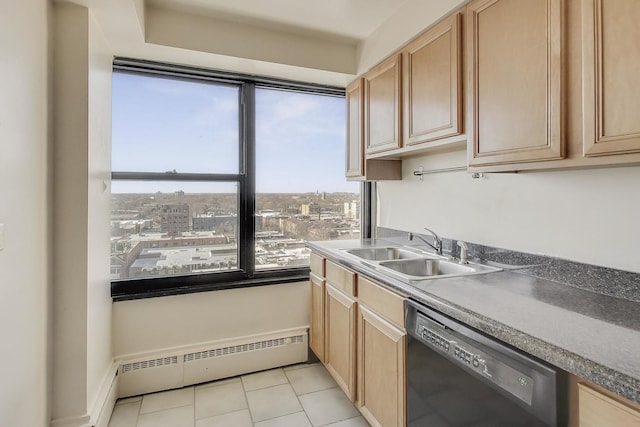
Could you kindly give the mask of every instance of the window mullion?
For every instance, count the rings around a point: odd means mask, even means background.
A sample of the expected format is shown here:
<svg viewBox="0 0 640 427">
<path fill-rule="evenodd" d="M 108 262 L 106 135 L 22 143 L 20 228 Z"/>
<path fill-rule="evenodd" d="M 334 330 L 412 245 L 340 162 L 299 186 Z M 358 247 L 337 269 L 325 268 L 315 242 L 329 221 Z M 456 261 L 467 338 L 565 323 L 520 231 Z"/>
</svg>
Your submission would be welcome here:
<svg viewBox="0 0 640 427">
<path fill-rule="evenodd" d="M 239 203 L 241 214 L 240 219 L 239 250 L 240 266 L 249 276 L 253 276 L 255 266 L 255 162 L 255 83 L 244 83 L 241 92 L 241 118 L 240 122 L 241 148 L 240 169 L 244 178 L 241 182 L 239 198 Z"/>
<path fill-rule="evenodd" d="M 223 182 L 238 181 L 242 178 L 242 174 L 222 174 L 200 173 L 180 173 L 171 171 L 167 172 L 136 172 L 114 171 L 111 174 L 112 180 L 160 181 L 202 181 Z"/>
</svg>

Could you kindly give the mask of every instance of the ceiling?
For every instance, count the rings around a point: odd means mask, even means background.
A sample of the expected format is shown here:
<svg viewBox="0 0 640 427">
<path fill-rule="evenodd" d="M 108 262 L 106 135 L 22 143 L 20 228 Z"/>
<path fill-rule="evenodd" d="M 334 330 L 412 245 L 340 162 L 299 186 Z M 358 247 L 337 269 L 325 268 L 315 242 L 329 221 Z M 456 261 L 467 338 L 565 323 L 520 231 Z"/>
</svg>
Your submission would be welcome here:
<svg viewBox="0 0 640 427">
<path fill-rule="evenodd" d="M 88 7 L 115 56 L 143 59 L 317 83 L 343 87 L 357 75 L 370 67 L 452 9 L 461 4 L 463 0 L 154 0 L 52 0 L 57 3 L 73 3 Z"/>
<path fill-rule="evenodd" d="M 330 36 L 336 36 L 357 41 L 365 39 L 393 15 L 406 0 L 247 0 L 148 0 L 148 4 L 169 9 L 185 11 L 268 27 L 280 26 L 306 33 L 311 31 Z"/>
</svg>

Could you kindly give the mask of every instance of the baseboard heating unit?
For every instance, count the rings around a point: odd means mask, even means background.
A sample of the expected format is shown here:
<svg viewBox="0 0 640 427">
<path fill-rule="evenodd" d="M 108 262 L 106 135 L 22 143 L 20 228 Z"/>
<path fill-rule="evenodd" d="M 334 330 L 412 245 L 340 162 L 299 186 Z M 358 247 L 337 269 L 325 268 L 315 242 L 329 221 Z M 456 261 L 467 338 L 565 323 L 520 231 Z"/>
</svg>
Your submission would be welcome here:
<svg viewBox="0 0 640 427">
<path fill-rule="evenodd" d="M 120 398 L 181 387 L 297 363 L 305 362 L 308 357 L 308 337 L 306 329 L 292 330 L 203 344 L 144 357 L 128 357 L 120 360 L 118 394 Z"/>
</svg>

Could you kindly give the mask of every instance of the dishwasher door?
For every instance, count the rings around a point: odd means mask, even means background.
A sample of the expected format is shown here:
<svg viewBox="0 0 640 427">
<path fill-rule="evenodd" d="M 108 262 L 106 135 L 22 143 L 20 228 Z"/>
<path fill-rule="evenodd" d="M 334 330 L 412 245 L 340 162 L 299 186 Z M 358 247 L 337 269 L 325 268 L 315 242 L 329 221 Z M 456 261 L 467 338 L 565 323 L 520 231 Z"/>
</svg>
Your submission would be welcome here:
<svg viewBox="0 0 640 427">
<path fill-rule="evenodd" d="M 558 373 L 551 367 L 543 364 L 499 342 L 431 309 L 410 300 L 407 311 L 407 330 L 409 334 L 407 352 L 407 418 L 409 427 L 460 426 L 488 427 L 537 426 L 555 426 L 563 424 L 558 415 Z"/>
</svg>

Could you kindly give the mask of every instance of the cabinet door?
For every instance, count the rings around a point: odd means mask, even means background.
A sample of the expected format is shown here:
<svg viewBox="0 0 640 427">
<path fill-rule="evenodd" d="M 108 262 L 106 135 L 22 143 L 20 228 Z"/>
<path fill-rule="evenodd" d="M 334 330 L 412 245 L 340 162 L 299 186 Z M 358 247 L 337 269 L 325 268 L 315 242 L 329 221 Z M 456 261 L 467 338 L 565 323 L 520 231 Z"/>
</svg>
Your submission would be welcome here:
<svg viewBox="0 0 640 427">
<path fill-rule="evenodd" d="M 579 404 L 579 427 L 590 427 L 613 426 L 636 427 L 640 427 L 640 412 L 613 399 L 589 387 L 582 384 L 578 384 Z"/>
<path fill-rule="evenodd" d="M 363 305 L 358 306 L 358 405 L 362 413 L 372 426 L 404 426 L 406 417 L 405 388 L 405 360 L 406 332 L 398 328 L 371 311 Z"/>
<path fill-rule="evenodd" d="M 354 298 L 337 289 L 327 282 L 325 286 L 325 367 L 348 397 L 353 401 L 355 400 L 355 389 L 356 361 L 355 357 L 356 347 L 356 302 Z"/>
<path fill-rule="evenodd" d="M 325 262 L 326 262 L 324 257 L 316 253 L 311 252 L 310 257 L 310 271 L 320 277 L 325 277 Z"/>
<path fill-rule="evenodd" d="M 404 103 L 403 118 L 403 133 L 405 145 L 411 145 L 460 134 L 462 129 L 461 75 L 460 42 L 460 14 L 455 13 L 443 21 L 407 46 L 403 52 L 403 99 Z"/>
<path fill-rule="evenodd" d="M 400 107 L 401 103 L 401 53 L 389 58 L 366 74 L 364 78 L 364 89 L 365 115 L 364 119 L 365 129 L 365 139 L 366 153 L 375 153 L 401 147 Z"/>
<path fill-rule="evenodd" d="M 636 0 L 583 0 L 583 137 L 584 155 L 591 156 L 640 152 L 640 86 L 637 81 L 640 74 L 640 51 L 637 46 L 640 39 L 640 3 Z"/>
<path fill-rule="evenodd" d="M 363 103 L 362 78 L 359 78 L 346 87 L 347 130 L 346 153 L 346 177 L 350 180 L 361 179 L 364 175 L 364 160 L 363 147 L 364 143 L 363 132 Z"/>
<path fill-rule="evenodd" d="M 562 118 L 561 63 L 562 0 L 476 0 L 468 5 L 465 29 L 467 36 L 467 63 L 469 68 L 468 97 L 469 164 L 473 166 L 507 164 L 557 159 L 563 158 L 565 153 Z"/>
<path fill-rule="evenodd" d="M 309 346 L 321 362 L 325 361 L 324 352 L 324 310 L 325 306 L 324 301 L 324 292 L 325 283 L 323 279 L 312 273 L 310 275 L 311 298 L 310 311 L 310 317 Z"/>
</svg>

